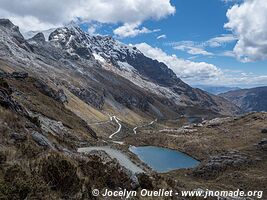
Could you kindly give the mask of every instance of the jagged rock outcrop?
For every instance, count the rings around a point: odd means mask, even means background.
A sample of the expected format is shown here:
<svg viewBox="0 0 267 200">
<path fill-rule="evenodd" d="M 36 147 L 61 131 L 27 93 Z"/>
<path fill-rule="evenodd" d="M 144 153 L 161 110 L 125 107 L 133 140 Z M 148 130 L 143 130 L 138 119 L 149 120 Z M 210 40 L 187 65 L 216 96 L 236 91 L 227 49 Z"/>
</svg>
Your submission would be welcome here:
<svg viewBox="0 0 267 200">
<path fill-rule="evenodd" d="M 81 99 L 87 103 L 90 104 L 99 109 L 103 109 L 102 108 L 104 105 L 104 97 L 102 93 L 102 95 L 98 92 L 91 88 L 86 88 L 88 89 L 83 88 L 71 87 L 71 91 Z"/>
<path fill-rule="evenodd" d="M 6 34 L 12 37 L 11 39 L 15 44 L 16 46 L 25 50 L 28 52 L 31 52 L 32 50 L 32 49 L 28 43 L 24 38 L 22 34 L 20 33 L 19 28 L 19 27 L 14 25 L 10 20 L 6 19 L 0 19 L 0 33 L 1 37 L 5 40 L 9 40 L 10 38 L 7 37 Z M 5 52 L 8 53 L 14 54 L 14 45 L 12 48 L 11 43 L 6 43 L 2 41 L 4 40 L 0 40 L 0 50 L 3 49 L 9 52 Z"/>
<path fill-rule="evenodd" d="M 34 44 L 39 44 L 44 45 L 46 41 L 45 42 L 45 37 L 43 33 L 38 33 L 27 41 L 29 42 L 29 43 L 33 45 Z"/>
<path fill-rule="evenodd" d="M 33 140 L 39 145 L 47 148 L 52 148 L 52 149 L 54 148 L 50 141 L 43 135 L 37 132 L 33 132 L 32 135 Z"/>
<path fill-rule="evenodd" d="M 122 92 L 122 94 L 114 97 L 116 101 L 124 105 L 129 108 L 135 107 L 140 109 L 141 110 L 145 112 L 148 111 L 149 107 L 149 103 L 152 103 L 153 105 L 153 99 L 148 97 L 142 97 L 132 96 L 126 92 Z"/>
<path fill-rule="evenodd" d="M 60 89 L 57 91 L 54 90 L 50 87 L 43 81 L 39 80 L 35 80 L 35 85 L 39 90 L 39 91 L 48 96 L 59 102 L 64 103 L 68 102 L 67 97 L 62 89 Z"/>
<path fill-rule="evenodd" d="M 19 104 L 14 100 L 13 99 L 11 95 L 12 95 L 12 90 L 6 81 L 0 78 L 0 105 L 4 107 L 12 110 L 20 114 L 24 114 L 23 115 L 27 114 L 26 110 Z"/>
<path fill-rule="evenodd" d="M 65 27 L 67 28 L 61 28 L 57 29 L 54 31 L 49 35 L 49 41 L 54 45 L 62 48 L 68 52 L 70 56 L 73 54 L 75 54 L 82 58 L 87 59 L 92 59 L 93 57 L 91 49 L 87 47 L 86 38 L 86 36 L 81 29 L 69 28 Z M 82 37 L 73 37 L 78 35 Z"/>
</svg>

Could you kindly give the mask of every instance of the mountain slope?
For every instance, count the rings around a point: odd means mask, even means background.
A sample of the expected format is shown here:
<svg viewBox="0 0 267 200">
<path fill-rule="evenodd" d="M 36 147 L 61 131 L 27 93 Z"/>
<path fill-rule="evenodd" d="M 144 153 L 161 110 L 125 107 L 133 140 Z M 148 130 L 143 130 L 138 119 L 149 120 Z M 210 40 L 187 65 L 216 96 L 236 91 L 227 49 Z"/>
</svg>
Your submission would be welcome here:
<svg viewBox="0 0 267 200">
<path fill-rule="evenodd" d="M 167 95 L 168 99 L 173 99 L 176 105 L 185 106 L 197 106 L 206 109 L 210 109 L 216 112 L 224 114 L 230 114 L 229 103 L 225 102 L 224 100 L 193 88 L 183 82 L 175 75 L 173 71 L 164 64 L 147 57 L 135 47 L 125 45 L 108 36 L 91 36 L 85 33 L 77 27 L 67 27 L 58 29 L 50 35 L 49 40 L 56 46 L 66 49 L 70 54 L 84 57 L 84 53 L 88 56 L 91 51 L 94 57 L 101 63 L 103 67 L 116 73 L 131 81 L 136 85 L 163 97 Z M 232 107 L 234 113 L 239 109 L 233 107 Z"/>
<path fill-rule="evenodd" d="M 209 93 L 217 95 L 217 94 L 224 93 L 230 91 L 238 90 L 241 88 L 235 87 L 220 86 L 216 86 L 202 85 L 194 85 L 195 88 L 198 88 L 203 90 Z"/>
<path fill-rule="evenodd" d="M 267 111 L 267 87 L 255 87 L 257 88 L 245 89 L 227 92 L 219 95 L 227 99 L 238 106 L 245 111 L 249 112 L 252 111 Z"/>
<path fill-rule="evenodd" d="M 81 100 L 92 109 L 99 110 L 103 114 L 107 112 L 115 113 L 120 116 L 128 123 L 135 123 L 141 119 L 152 118 L 175 118 L 181 114 L 192 113 L 204 113 L 213 115 L 217 114 L 230 115 L 240 111 L 237 107 L 220 97 L 208 94 L 198 89 L 194 89 L 180 80 L 165 64 L 144 56 L 137 48 L 125 45 L 107 36 L 90 36 L 77 27 L 70 26 L 57 29 L 50 34 L 49 41 L 46 41 L 44 35 L 40 33 L 29 39 L 25 40 L 19 31 L 18 27 L 14 26 L 9 20 L 2 19 L 0 22 L 1 45 L 0 56 L 3 63 L 1 69 L 12 71 L 17 70 L 26 71 L 32 75 L 41 79 L 46 82 L 53 88 L 62 89 L 68 94 Z M 88 118 L 88 123 L 96 120 L 94 115 Z M 73 112 L 79 113 L 77 109 Z"/>
</svg>

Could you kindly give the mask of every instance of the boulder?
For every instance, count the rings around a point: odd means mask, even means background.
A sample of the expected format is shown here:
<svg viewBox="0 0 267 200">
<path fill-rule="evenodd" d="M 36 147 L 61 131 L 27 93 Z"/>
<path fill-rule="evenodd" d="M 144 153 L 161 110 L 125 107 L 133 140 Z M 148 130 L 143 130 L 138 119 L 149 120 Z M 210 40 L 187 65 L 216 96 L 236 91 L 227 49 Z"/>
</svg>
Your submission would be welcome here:
<svg viewBox="0 0 267 200">
<path fill-rule="evenodd" d="M 62 103 L 67 103 L 68 101 L 67 97 L 62 89 L 58 90 L 56 99 Z"/>
<path fill-rule="evenodd" d="M 0 105 L 6 108 L 14 111 L 18 113 L 23 115 L 27 115 L 27 111 L 18 103 L 14 100 L 13 101 L 12 94 L 12 90 L 6 81 L 2 79 L 0 79 Z"/>
<path fill-rule="evenodd" d="M 267 128 L 265 128 L 261 130 L 261 133 L 267 133 Z"/>
<path fill-rule="evenodd" d="M 10 137 L 12 139 L 16 141 L 17 142 L 22 142 L 26 140 L 27 138 L 25 134 L 15 132 L 11 134 Z"/>
<path fill-rule="evenodd" d="M 39 133 L 35 131 L 32 133 L 32 137 L 35 142 L 39 145 L 47 148 L 52 148 L 52 149 L 54 148 L 52 144 L 46 137 Z"/>
</svg>

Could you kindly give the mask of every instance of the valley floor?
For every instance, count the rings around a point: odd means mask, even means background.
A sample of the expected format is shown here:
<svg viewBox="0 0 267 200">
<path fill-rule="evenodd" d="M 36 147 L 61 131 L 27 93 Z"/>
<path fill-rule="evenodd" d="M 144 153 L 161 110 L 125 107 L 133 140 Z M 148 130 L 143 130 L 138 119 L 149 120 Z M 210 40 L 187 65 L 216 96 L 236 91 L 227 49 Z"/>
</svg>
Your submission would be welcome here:
<svg viewBox="0 0 267 200">
<path fill-rule="evenodd" d="M 143 188 L 155 189 L 160 188 L 171 188 L 176 191 L 200 189 L 219 190 L 261 190 L 267 195 L 267 139 L 266 131 L 267 117 L 267 112 L 251 113 L 235 117 L 217 118 L 196 123 L 188 123 L 189 118 L 184 116 L 174 120 L 164 120 L 149 118 L 140 119 L 131 113 L 131 120 L 107 109 L 103 111 L 98 111 L 84 107 L 88 111 L 96 113 L 94 121 L 90 123 L 72 106 L 71 110 L 68 106 L 80 101 L 74 101 L 75 97 L 68 98 L 71 103 L 61 102 L 55 91 L 48 86 L 31 77 L 21 78 L 0 79 L 0 133 L 0 199 L 69 199 L 96 199 L 91 194 L 91 188 L 108 188 L 114 190 L 120 188 L 139 190 Z M 202 162 L 197 168 L 175 170 L 165 173 L 157 173 L 144 163 L 139 160 L 137 156 L 129 151 L 129 145 L 136 146 L 152 145 L 174 149 L 185 153 Z"/>
<path fill-rule="evenodd" d="M 150 122 L 145 122 L 141 125 L 135 126 L 133 133 L 129 129 L 129 134 L 117 133 L 116 139 L 122 143 L 117 144 L 113 144 L 112 141 L 106 141 L 114 148 L 119 149 L 129 156 L 136 163 L 143 163 L 134 155 L 127 150 L 130 145 L 137 146 L 159 146 L 174 149 L 185 153 L 202 162 L 198 167 L 191 169 L 183 169 L 171 171 L 160 175 L 177 181 L 176 187 L 180 190 L 193 190 L 199 188 L 213 190 L 236 190 L 238 189 L 246 191 L 263 191 L 265 196 L 267 193 L 267 156 L 266 152 L 267 148 L 267 136 L 264 132 L 267 122 L 267 112 L 255 113 L 257 112 L 234 117 L 216 118 L 211 120 L 207 120 L 200 123 L 191 123 L 190 125 L 184 117 L 176 121 L 166 121 L 154 120 Z M 143 164 L 143 168 L 149 173 L 151 173 L 151 169 Z"/>
</svg>

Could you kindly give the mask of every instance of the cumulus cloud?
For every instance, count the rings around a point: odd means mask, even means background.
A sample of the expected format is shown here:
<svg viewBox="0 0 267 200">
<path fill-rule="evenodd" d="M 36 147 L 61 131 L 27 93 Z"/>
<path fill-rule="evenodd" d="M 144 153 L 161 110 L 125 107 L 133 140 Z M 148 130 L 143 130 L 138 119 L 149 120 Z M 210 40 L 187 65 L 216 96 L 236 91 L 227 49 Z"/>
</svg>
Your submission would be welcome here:
<svg viewBox="0 0 267 200">
<path fill-rule="evenodd" d="M 193 62 L 189 60 L 186 60 L 179 58 L 175 55 L 169 55 L 159 48 L 156 48 L 151 46 L 146 43 L 141 43 L 135 45 L 138 49 L 142 51 L 146 56 L 157 60 L 164 63 L 174 71 L 177 75 L 179 77 L 186 81 L 191 82 L 196 82 L 201 81 L 212 78 L 215 79 L 222 74 L 221 70 L 214 65 L 204 62 Z"/>
<path fill-rule="evenodd" d="M 117 36 L 122 38 L 129 37 L 134 37 L 141 34 L 150 33 L 160 31 L 159 29 L 151 30 L 145 27 L 141 27 L 140 29 L 140 23 L 136 23 L 128 24 L 130 23 L 125 23 L 124 25 L 117 28 L 112 32 Z"/>
<path fill-rule="evenodd" d="M 234 67 L 232 66 L 225 70 L 222 70 L 215 65 L 204 62 L 195 62 L 179 58 L 175 55 L 169 55 L 159 48 L 153 47 L 145 43 L 141 43 L 135 45 L 138 49 L 142 51 L 145 55 L 152 58 L 164 63 L 176 73 L 178 77 L 182 78 L 185 81 L 190 84 L 218 85 L 225 85 L 234 86 L 247 87 L 258 86 L 267 84 L 267 75 L 262 75 L 250 73 L 246 73 L 241 70 L 233 70 Z"/>
<path fill-rule="evenodd" d="M 159 39 L 166 39 L 168 37 L 164 34 L 162 35 L 160 35 L 156 38 Z"/>
<path fill-rule="evenodd" d="M 17 0 L 0 0 L 0 18 L 9 18 L 11 19 L 24 30 L 35 30 L 46 29 L 65 24 L 71 21 L 81 20 L 81 21 L 85 22 L 94 20 L 103 23 L 115 23 L 119 22 L 124 23 L 133 23 L 142 22 L 149 19 L 160 19 L 175 12 L 175 7 L 171 5 L 170 0 L 111 0 L 58 0 L 57 1 L 51 0 L 29 0 L 25 1 Z"/>
<path fill-rule="evenodd" d="M 228 23 L 225 24 L 225 28 L 229 29 L 237 36 L 238 40 L 233 50 L 234 54 L 236 55 L 238 59 L 244 62 L 247 62 L 261 60 L 267 60 L 267 5 L 266 0 L 245 0 L 241 5 L 235 5 L 227 11 Z"/>
</svg>

